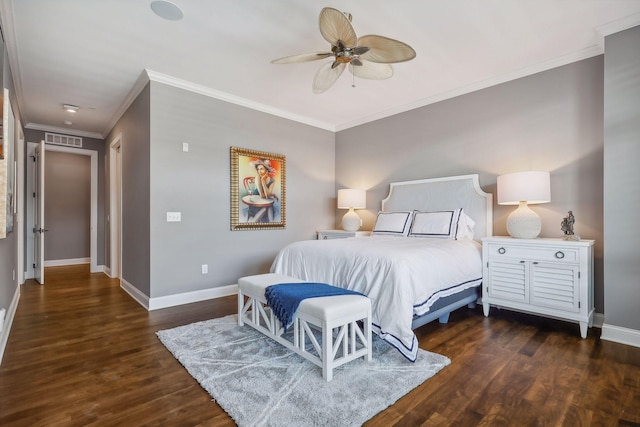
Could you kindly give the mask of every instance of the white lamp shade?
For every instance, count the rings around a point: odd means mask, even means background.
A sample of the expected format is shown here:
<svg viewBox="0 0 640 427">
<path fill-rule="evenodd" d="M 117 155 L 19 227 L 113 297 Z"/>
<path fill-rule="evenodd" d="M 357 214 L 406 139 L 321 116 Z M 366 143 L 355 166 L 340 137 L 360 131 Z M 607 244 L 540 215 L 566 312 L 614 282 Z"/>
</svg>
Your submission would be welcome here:
<svg viewBox="0 0 640 427">
<path fill-rule="evenodd" d="M 498 205 L 517 205 L 522 201 L 532 204 L 546 203 L 551 201 L 550 192 L 550 176 L 549 172 L 535 171 L 529 171 L 525 172 L 520 172 L 502 175 L 497 178 Z"/>
<path fill-rule="evenodd" d="M 337 206 L 340 209 L 347 209 L 351 208 L 358 209 L 362 209 L 366 208 L 366 191 L 362 189 L 338 189 Z"/>
</svg>

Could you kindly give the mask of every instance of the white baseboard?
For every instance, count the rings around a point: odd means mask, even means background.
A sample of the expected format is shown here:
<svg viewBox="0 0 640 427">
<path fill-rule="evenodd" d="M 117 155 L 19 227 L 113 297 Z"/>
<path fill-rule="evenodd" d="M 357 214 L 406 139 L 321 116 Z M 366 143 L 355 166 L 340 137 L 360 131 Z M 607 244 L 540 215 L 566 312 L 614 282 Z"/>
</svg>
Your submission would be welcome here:
<svg viewBox="0 0 640 427">
<path fill-rule="evenodd" d="M 137 302 L 146 309 L 149 310 L 149 297 L 142 292 L 124 279 L 120 279 L 120 287 L 126 292 Z"/>
<path fill-rule="evenodd" d="M 17 286 L 16 290 L 13 297 L 11 304 L 7 310 L 6 315 L 4 321 L 4 325 L 0 333 L 0 364 L 1 364 L 4 352 L 9 336 L 10 331 L 13 321 L 20 297 L 20 286 Z"/>
<path fill-rule="evenodd" d="M 73 259 L 46 260 L 44 263 L 44 267 L 48 267 L 63 266 L 71 265 L 90 264 L 90 258 L 75 258 Z"/>
<path fill-rule="evenodd" d="M 101 268 L 101 271 L 111 278 L 113 278 L 113 276 L 111 274 L 111 272 L 110 267 L 104 265 L 100 265 L 99 268 Z"/>
<path fill-rule="evenodd" d="M 238 290 L 237 284 L 214 288 L 177 294 L 166 296 L 150 298 L 124 279 L 121 279 L 121 288 L 126 292 L 137 302 L 142 306 L 149 311 L 177 306 L 197 302 L 233 295 L 237 294 Z"/>
<path fill-rule="evenodd" d="M 640 348 L 640 331 L 628 328 L 605 324 L 603 324 L 602 329 L 601 335 L 601 339 L 615 342 Z"/>
<path fill-rule="evenodd" d="M 237 284 L 202 290 L 183 293 L 160 297 L 151 298 L 149 302 L 149 311 L 153 310 L 171 307 L 186 304 L 233 295 L 237 294 L 238 290 Z"/>
</svg>

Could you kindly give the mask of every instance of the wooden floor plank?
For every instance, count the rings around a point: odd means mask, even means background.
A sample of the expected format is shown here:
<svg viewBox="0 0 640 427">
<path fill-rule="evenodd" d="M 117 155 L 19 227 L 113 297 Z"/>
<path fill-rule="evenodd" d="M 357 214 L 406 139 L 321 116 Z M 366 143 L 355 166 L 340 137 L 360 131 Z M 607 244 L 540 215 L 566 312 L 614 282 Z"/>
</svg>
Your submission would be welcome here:
<svg viewBox="0 0 640 427">
<path fill-rule="evenodd" d="M 90 273 L 87 266 L 46 268 L 46 285 L 40 286 L 31 281 L 22 286 L 20 300 L 0 370 L 0 426 L 111 426 L 134 425 L 183 426 L 231 426 L 235 424 L 164 347 L 155 336 L 156 331 L 236 313 L 236 301 L 234 296 L 148 312 L 120 288 L 118 282 L 100 273 Z M 556 425 L 560 426 L 619 425 L 640 425 L 640 349 L 600 340 L 598 329 L 591 329 L 586 340 L 580 339 L 578 325 L 492 308 L 490 317 L 486 318 L 478 308 L 454 311 L 448 324 L 431 323 L 416 330 L 421 348 L 448 356 L 453 363 L 367 422 L 364 426 L 471 426 Z"/>
</svg>

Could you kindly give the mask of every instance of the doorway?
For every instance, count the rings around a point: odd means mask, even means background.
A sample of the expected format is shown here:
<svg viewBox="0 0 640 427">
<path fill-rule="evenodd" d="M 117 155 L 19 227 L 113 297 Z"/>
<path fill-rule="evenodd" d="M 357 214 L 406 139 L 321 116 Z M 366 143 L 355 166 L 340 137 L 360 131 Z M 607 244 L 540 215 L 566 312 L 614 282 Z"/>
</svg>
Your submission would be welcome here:
<svg viewBox="0 0 640 427">
<path fill-rule="evenodd" d="M 103 270 L 98 268 L 97 261 L 97 230 L 98 188 L 98 152 L 91 150 L 45 144 L 46 151 L 50 151 L 90 156 L 90 220 L 90 272 L 98 272 Z M 30 196 L 25 199 L 26 221 L 25 279 L 34 278 L 35 274 L 34 265 L 37 264 L 35 257 L 35 235 L 34 231 L 35 197 L 36 186 L 34 165 L 35 151 L 39 143 L 27 142 L 27 154 L 30 160 L 27 163 L 27 194 Z M 46 196 L 46 184 L 43 189 Z"/>
</svg>

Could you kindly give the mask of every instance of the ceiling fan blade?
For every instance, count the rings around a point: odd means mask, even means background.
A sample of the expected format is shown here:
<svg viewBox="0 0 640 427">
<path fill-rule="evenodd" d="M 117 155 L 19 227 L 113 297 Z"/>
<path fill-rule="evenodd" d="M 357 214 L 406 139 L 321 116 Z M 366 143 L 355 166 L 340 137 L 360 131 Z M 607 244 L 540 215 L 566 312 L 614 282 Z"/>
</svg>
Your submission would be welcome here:
<svg viewBox="0 0 640 427">
<path fill-rule="evenodd" d="M 352 74 L 358 78 L 380 80 L 389 78 L 393 76 L 393 70 L 392 66 L 388 64 L 372 62 L 364 60 L 363 61 L 361 56 L 362 66 L 354 66 L 353 63 L 349 64 L 349 69 Z"/>
<path fill-rule="evenodd" d="M 322 51 L 324 52 L 311 52 L 299 54 L 294 55 L 272 60 L 271 63 L 274 64 L 285 64 L 307 62 L 323 59 L 333 55 L 332 52 Z"/>
<path fill-rule="evenodd" d="M 369 50 L 361 55 L 361 59 L 379 63 L 395 63 L 408 61 L 413 59 L 417 56 L 415 50 L 405 43 L 397 40 L 377 35 L 366 35 L 358 38 L 358 45 L 369 47 Z"/>
<path fill-rule="evenodd" d="M 346 67 L 346 63 L 339 63 L 337 66 L 333 67 L 331 62 L 328 62 L 321 67 L 317 72 L 314 78 L 313 85 L 313 93 L 319 94 L 324 92 L 331 87 L 344 71 Z"/>
<path fill-rule="evenodd" d="M 356 34 L 347 16 L 342 12 L 333 8 L 322 8 L 319 19 L 319 23 L 320 31 L 324 39 L 328 41 L 333 46 L 337 46 L 340 39 L 346 47 L 355 47 L 358 41 Z"/>
</svg>

